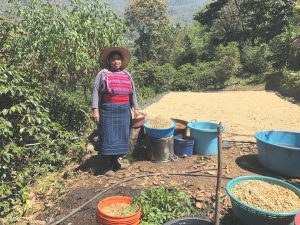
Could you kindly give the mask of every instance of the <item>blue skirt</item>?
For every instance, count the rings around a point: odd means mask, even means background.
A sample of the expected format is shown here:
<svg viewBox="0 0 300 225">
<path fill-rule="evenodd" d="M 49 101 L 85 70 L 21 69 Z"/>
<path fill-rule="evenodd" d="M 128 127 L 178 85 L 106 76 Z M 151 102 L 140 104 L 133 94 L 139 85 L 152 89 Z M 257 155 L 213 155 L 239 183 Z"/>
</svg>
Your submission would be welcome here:
<svg viewBox="0 0 300 225">
<path fill-rule="evenodd" d="M 99 131 L 100 148 L 102 155 L 121 155 L 128 154 L 129 143 L 130 129 L 131 114 L 130 113 L 130 104 L 116 104 L 108 102 L 101 104 L 100 118 Z"/>
</svg>

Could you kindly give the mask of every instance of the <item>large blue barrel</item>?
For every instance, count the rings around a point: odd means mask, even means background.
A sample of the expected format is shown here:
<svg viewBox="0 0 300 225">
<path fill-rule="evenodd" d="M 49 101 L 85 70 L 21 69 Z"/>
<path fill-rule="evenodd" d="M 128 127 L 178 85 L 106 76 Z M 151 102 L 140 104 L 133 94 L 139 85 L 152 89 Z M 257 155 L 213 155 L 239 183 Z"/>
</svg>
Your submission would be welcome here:
<svg viewBox="0 0 300 225">
<path fill-rule="evenodd" d="M 283 175 L 295 177 L 300 177 L 300 132 L 281 131 L 271 130 L 267 130 L 258 132 L 254 135 L 257 141 L 258 155 L 259 162 L 265 167 L 272 171 Z"/>
<path fill-rule="evenodd" d="M 191 122 L 187 124 L 187 126 L 190 130 L 190 136 L 194 138 L 194 153 L 201 155 L 214 155 L 218 153 L 218 123 L 210 122 Z M 223 126 L 222 129 L 224 129 Z"/>
</svg>

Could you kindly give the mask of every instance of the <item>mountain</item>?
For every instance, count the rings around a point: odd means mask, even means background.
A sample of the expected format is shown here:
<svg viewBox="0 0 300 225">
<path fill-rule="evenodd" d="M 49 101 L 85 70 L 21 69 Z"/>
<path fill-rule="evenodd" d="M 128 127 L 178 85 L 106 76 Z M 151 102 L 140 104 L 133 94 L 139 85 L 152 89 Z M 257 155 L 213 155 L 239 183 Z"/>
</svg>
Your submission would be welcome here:
<svg viewBox="0 0 300 225">
<path fill-rule="evenodd" d="M 202 8 L 210 0 L 168 0 L 168 4 L 169 6 L 168 8 L 169 14 L 173 23 L 178 23 L 184 25 L 185 25 L 189 24 L 193 22 L 193 14 L 194 14 Z M 126 8 L 127 8 L 129 0 L 103 0 L 103 2 L 107 3 L 110 8 L 118 13 L 123 16 Z M 3 12 L 1 12 L 3 8 L 7 8 L 8 0 L 0 0 L 0 17 L 2 13 Z M 66 3 L 70 0 L 59 0 Z M 93 1 L 91 0 L 85 0 L 88 1 Z"/>
<path fill-rule="evenodd" d="M 209 0 L 169 0 L 168 3 L 169 6 L 168 11 L 173 23 L 179 23 L 183 25 L 185 25 L 189 24 L 193 22 L 193 14 L 194 14 L 200 10 L 208 1 Z M 113 10 L 121 14 L 122 15 L 124 15 L 125 9 L 127 8 L 129 0 L 106 0 L 106 2 L 111 8 Z"/>
</svg>

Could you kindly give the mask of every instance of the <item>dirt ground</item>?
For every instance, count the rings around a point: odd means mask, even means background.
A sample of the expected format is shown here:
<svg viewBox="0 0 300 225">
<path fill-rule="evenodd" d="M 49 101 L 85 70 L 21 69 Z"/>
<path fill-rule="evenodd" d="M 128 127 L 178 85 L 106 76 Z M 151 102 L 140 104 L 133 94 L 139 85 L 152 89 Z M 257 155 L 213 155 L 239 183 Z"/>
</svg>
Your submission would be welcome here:
<svg viewBox="0 0 300 225">
<path fill-rule="evenodd" d="M 223 149 L 222 158 L 223 175 L 221 193 L 221 225 L 243 225 L 234 216 L 231 210 L 231 203 L 225 192 L 226 183 L 233 177 L 256 174 L 270 176 L 288 181 L 300 187 L 300 179 L 292 179 L 275 174 L 263 168 L 258 162 L 256 145 L 253 141 L 252 135 L 257 131 L 267 129 L 300 130 L 300 107 L 277 97 L 274 93 L 259 91 L 249 92 L 188 93 L 169 93 L 159 101 L 144 109 L 148 114 L 162 114 L 170 117 L 184 119 L 188 121 L 195 119 L 199 121 L 222 121 L 227 133 L 223 139 L 232 141 L 231 146 Z M 111 188 L 98 197 L 60 224 L 71 225 L 96 225 L 96 208 L 99 201 L 107 196 L 116 195 L 134 196 L 143 189 L 155 186 L 162 186 L 169 187 L 173 185 L 179 186 L 193 197 L 199 210 L 208 218 L 213 219 L 216 187 L 217 161 L 217 156 L 207 157 L 196 155 L 184 158 L 180 158 L 176 161 L 162 162 L 152 162 L 147 159 L 142 151 L 135 153 L 135 157 L 129 156 L 129 158 L 134 159 L 126 169 L 118 171 L 111 177 L 104 175 L 108 166 L 105 157 L 98 156 L 96 151 L 81 165 L 76 168 L 79 173 L 75 180 L 68 180 L 69 191 L 54 203 L 44 203 L 47 209 L 37 214 L 35 219 L 45 221 L 50 224 L 62 218 L 104 190 Z M 127 179 L 132 180 L 118 184 Z M 158 172 L 164 175 L 153 175 Z M 146 174 L 150 176 L 139 177 Z M 188 173 L 194 175 L 182 175 Z"/>
</svg>

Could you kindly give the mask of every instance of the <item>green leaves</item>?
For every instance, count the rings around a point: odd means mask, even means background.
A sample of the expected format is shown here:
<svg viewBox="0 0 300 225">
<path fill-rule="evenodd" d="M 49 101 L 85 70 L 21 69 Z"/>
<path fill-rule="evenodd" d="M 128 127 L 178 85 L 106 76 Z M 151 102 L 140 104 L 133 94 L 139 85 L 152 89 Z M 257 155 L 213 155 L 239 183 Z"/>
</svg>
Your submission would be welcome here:
<svg viewBox="0 0 300 225">
<path fill-rule="evenodd" d="M 179 190 L 178 188 L 174 187 L 167 189 L 163 187 L 156 187 L 145 190 L 141 191 L 139 195 L 137 195 L 134 199 L 135 202 L 139 203 L 142 207 L 143 214 L 142 219 L 142 223 L 140 223 L 144 225 L 149 224 L 162 224 L 167 221 L 179 217 L 190 216 L 194 215 L 195 216 L 201 214 L 193 207 L 193 203 L 190 197 L 184 192 Z"/>
<path fill-rule="evenodd" d="M 92 80 L 96 73 L 99 66 L 98 60 L 100 53 L 104 47 L 124 44 L 124 38 L 125 26 L 123 20 L 107 8 L 100 0 L 90 1 L 82 1 L 76 0 L 70 1 L 67 5 L 63 3 L 55 3 L 45 0 L 38 1 L 31 0 L 27 2 L 19 5 L 18 16 L 23 19 L 15 20 L 16 31 L 10 39 L 6 39 L 7 45 L 11 46 L 8 50 L 7 61 L 13 63 L 21 63 L 29 66 L 28 70 L 32 72 L 31 75 L 37 78 L 44 83 L 50 81 L 66 89 L 72 89 L 79 83 L 83 85 L 86 89 L 90 87 L 90 83 L 80 81 L 87 79 Z M 9 32 L 4 34 L 9 36 Z"/>
<path fill-rule="evenodd" d="M 139 59 L 143 62 L 153 59 L 155 55 L 154 49 L 156 45 L 158 45 L 160 41 L 160 36 L 164 27 L 166 27 L 171 23 L 168 16 L 167 1 L 151 0 L 136 0 L 132 1 L 125 13 L 126 23 L 131 31 L 136 32 L 139 36 L 135 41 L 138 46 L 141 52 L 139 55 Z"/>
</svg>

